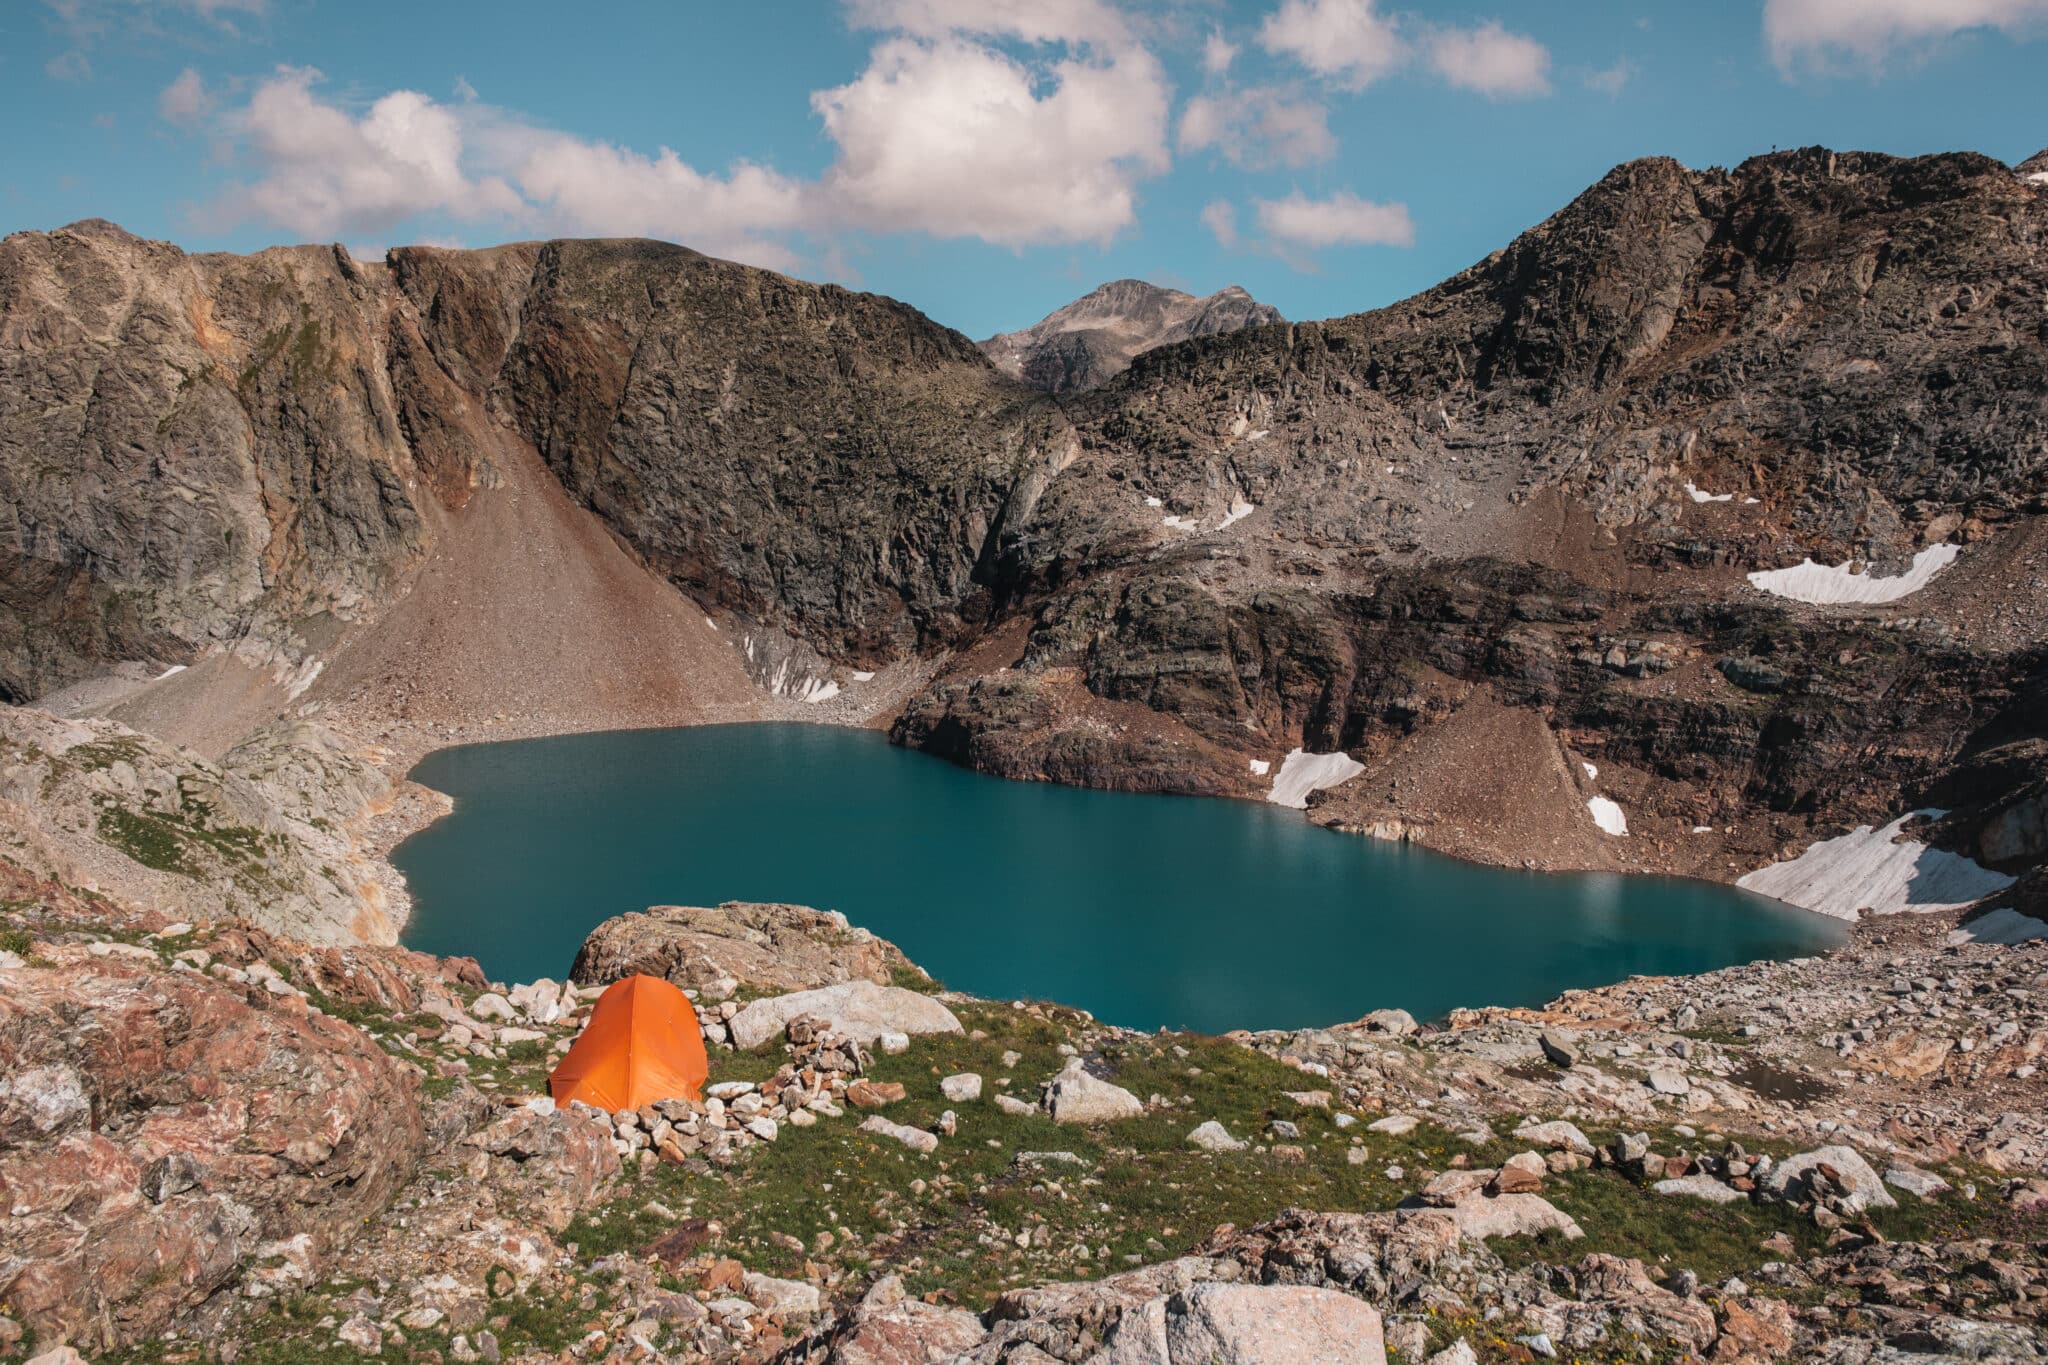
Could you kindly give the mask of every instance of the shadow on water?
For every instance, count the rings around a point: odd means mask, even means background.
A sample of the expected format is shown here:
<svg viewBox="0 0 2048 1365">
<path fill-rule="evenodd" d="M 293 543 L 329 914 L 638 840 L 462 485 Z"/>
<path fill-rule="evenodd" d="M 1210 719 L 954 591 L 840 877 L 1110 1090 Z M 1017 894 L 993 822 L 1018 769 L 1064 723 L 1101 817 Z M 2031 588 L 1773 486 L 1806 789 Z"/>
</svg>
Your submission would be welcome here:
<svg viewBox="0 0 2048 1365">
<path fill-rule="evenodd" d="M 1045 998 L 1081 1006 L 1116 1024 L 1218 1030 L 1335 1023 L 1390 1005 L 1432 1018 L 1457 1005 L 1540 1003 L 1567 988 L 1806 953 L 1840 940 L 1842 925 L 1729 887 L 1670 878 L 1540 874 L 1490 868 L 1313 827 L 1296 812 L 1243 801 L 1119 794 L 993 779 L 890 745 L 878 733 L 790 723 L 581 735 L 461 747 L 429 754 L 412 776 L 457 798 L 456 813 L 405 842 L 392 857 L 410 881 L 416 907 L 404 941 L 427 952 L 474 955 L 500 981 L 564 975 L 584 935 L 603 918 L 650 905 L 779 900 L 833 909 L 890 940 L 949 986 L 984 996 Z"/>
</svg>

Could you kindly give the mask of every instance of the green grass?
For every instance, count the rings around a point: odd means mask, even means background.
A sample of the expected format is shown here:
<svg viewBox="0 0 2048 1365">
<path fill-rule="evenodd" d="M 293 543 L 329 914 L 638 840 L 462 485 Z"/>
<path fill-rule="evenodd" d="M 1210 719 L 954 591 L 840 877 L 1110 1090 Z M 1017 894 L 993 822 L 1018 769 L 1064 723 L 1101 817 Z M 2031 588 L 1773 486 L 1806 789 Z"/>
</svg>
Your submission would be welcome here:
<svg viewBox="0 0 2048 1365">
<path fill-rule="evenodd" d="M 892 967 L 889 985 L 926 994 L 939 994 L 944 988 L 938 981 L 912 964 L 904 963 Z"/>
<path fill-rule="evenodd" d="M 181 827 L 162 817 L 121 807 L 112 807 L 101 810 L 98 820 L 98 833 L 101 840 L 117 849 L 135 862 L 152 869 L 179 875 L 191 875 L 192 871 Z"/>
<path fill-rule="evenodd" d="M 1186 1035 L 1131 1040 L 1103 1058 L 1118 1082 L 1144 1099 L 1159 1093 L 1171 1107 L 1095 1131 L 1058 1125 L 1041 1113 L 1006 1115 L 990 1101 L 997 1092 L 1036 1102 L 1039 1084 L 1059 1070 L 1070 1023 L 993 1004 L 955 1007 L 972 1036 L 920 1037 L 904 1055 L 876 1057 L 871 1078 L 904 1084 L 908 1097 L 885 1111 L 896 1122 L 929 1128 L 947 1108 L 957 1113 L 958 1132 L 929 1157 L 857 1130 L 858 1111 L 803 1129 L 785 1125 L 777 1142 L 756 1147 L 731 1170 L 703 1172 L 666 1164 L 630 1176 L 619 1197 L 581 1217 L 566 1235 L 584 1257 L 643 1250 L 670 1228 L 669 1220 L 645 1207 L 653 1200 L 682 1216 L 715 1220 L 724 1232 L 707 1250 L 772 1274 L 799 1275 L 823 1232 L 834 1237 L 833 1256 L 852 1274 L 874 1261 L 902 1271 L 913 1293 L 933 1292 L 978 1309 L 1012 1284 L 1105 1274 L 1183 1254 L 1224 1223 L 1255 1224 L 1295 1205 L 1334 1210 L 1389 1209 L 1418 1183 L 1413 1173 L 1470 1149 L 1446 1133 L 1424 1126 L 1401 1138 L 1337 1128 L 1330 1113 L 1281 1097 L 1319 1083 L 1264 1055 L 1223 1040 Z M 1270 1143 L 1265 1126 L 1278 1117 L 1301 1127 L 1299 1163 L 1257 1150 L 1212 1155 L 1186 1146 L 1186 1133 L 1211 1118 L 1253 1144 Z M 754 1056 L 714 1055 L 714 1079 L 770 1072 L 783 1056 L 772 1044 Z M 954 1106 L 940 1096 L 938 1079 L 961 1070 L 984 1076 L 984 1100 Z M 1016 1165 L 1022 1151 L 1073 1153 L 1079 1164 Z M 1373 1154 L 1363 1166 L 1346 1159 L 1355 1138 Z M 1001 1065 L 1005 1050 L 1021 1054 L 1014 1068 Z M 802 1243 L 803 1254 L 773 1239 L 778 1235 Z M 1401 1181 L 1383 1174 L 1390 1164 L 1405 1168 Z"/>
</svg>

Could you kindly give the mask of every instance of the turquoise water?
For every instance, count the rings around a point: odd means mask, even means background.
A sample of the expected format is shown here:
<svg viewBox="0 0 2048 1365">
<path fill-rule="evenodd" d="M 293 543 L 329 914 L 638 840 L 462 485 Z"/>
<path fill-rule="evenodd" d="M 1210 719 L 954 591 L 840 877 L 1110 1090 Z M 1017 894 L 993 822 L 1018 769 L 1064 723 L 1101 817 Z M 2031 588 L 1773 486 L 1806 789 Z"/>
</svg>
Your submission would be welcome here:
<svg viewBox="0 0 2048 1365">
<path fill-rule="evenodd" d="M 652 905 L 779 900 L 833 909 L 888 939 L 949 986 L 988 997 L 1055 999 L 1121 1025 L 1219 1030 L 1337 1023 L 1392 1005 L 1428 1019 L 1459 1005 L 1540 1003 L 1571 987 L 1609 983 L 1633 973 L 1689 973 L 1754 959 L 1810 953 L 1840 937 L 1835 922 L 1727 887 L 1675 879 L 1526 873 L 1485 867 L 1314 827 L 1297 812 L 1241 801 L 1109 793 L 989 778 L 889 744 L 879 733 L 821 726 L 764 724 L 585 735 L 460 747 L 429 754 L 412 776 L 457 798 L 454 814 L 405 842 L 393 855 L 416 899 L 405 942 L 430 953 L 475 955 L 494 980 L 564 976 L 584 935 L 606 917 Z"/>
</svg>

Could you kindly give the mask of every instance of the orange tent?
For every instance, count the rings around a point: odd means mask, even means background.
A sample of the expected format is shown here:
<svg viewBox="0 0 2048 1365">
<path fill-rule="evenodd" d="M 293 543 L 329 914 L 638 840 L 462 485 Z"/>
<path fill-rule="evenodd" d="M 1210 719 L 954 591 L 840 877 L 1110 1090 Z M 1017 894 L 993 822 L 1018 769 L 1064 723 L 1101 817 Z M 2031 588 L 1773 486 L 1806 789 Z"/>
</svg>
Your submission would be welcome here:
<svg viewBox="0 0 2048 1365">
<path fill-rule="evenodd" d="M 659 978 L 636 974 L 612 984 L 599 999 L 586 1026 L 550 1077 L 550 1093 L 559 1106 L 576 1100 L 608 1111 L 635 1108 L 664 1099 L 698 1098 L 709 1073 L 699 1020 L 689 1000 L 676 986 Z"/>
</svg>

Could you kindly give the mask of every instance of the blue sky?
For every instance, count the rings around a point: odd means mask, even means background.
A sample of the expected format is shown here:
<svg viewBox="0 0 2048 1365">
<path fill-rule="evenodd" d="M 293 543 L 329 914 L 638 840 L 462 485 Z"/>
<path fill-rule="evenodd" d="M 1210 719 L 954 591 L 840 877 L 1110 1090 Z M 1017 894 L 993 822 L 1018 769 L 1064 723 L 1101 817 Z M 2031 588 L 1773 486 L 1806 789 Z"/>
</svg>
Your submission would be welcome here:
<svg viewBox="0 0 2048 1365">
<path fill-rule="evenodd" d="M 1026 324 L 1103 280 L 1130 275 L 1202 293 L 1237 282 L 1296 319 L 1344 314 L 1395 300 L 1469 265 L 1557 208 L 1619 161 L 1659 153 L 1702 167 L 1809 142 L 1906 154 L 1972 148 L 2012 163 L 2048 145 L 2048 0 L 1754 0 L 1750 3 L 1393 4 L 1378 0 L 792 0 L 759 5 L 639 0 L 571 7 L 531 0 L 389 4 L 369 0 L 0 0 L 0 230 L 45 229 L 92 215 L 199 250 L 335 239 L 364 254 L 413 240 L 468 245 L 551 235 L 644 235 L 904 299 L 976 337 Z"/>
</svg>

